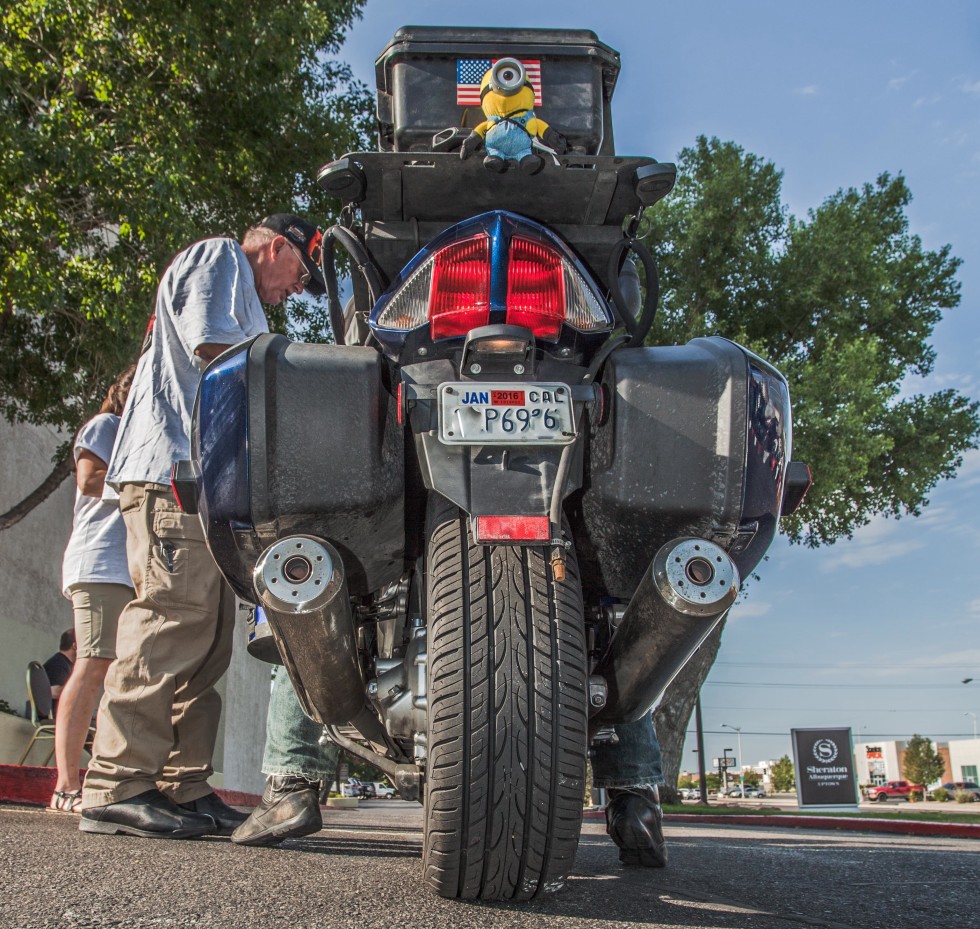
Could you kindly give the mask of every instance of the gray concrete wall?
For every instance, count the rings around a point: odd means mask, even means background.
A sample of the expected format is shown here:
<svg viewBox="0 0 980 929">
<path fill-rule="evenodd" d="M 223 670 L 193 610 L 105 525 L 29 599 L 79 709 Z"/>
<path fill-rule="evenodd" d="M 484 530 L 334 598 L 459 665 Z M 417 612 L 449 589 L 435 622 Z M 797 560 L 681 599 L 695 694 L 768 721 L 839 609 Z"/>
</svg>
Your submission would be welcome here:
<svg viewBox="0 0 980 929">
<path fill-rule="evenodd" d="M 57 651 L 60 634 L 73 624 L 71 605 L 61 594 L 61 565 L 64 548 L 70 535 L 74 494 L 73 482 L 67 480 L 48 499 L 16 525 L 0 533 L 0 697 L 22 714 L 26 698 L 25 671 L 30 660 L 45 661 Z M 51 456 L 63 439 L 54 429 L 11 425 L 0 418 L 0 512 L 4 512 L 17 503 L 40 483 L 51 470 Z"/>
<path fill-rule="evenodd" d="M 57 650 L 60 634 L 73 624 L 70 602 L 61 593 L 61 560 L 71 529 L 75 483 L 69 478 L 55 493 L 12 528 L 0 532 L 0 697 L 23 716 L 26 699 L 25 671 L 30 660 L 44 661 Z M 269 696 L 270 666 L 247 656 L 245 622 L 236 616 L 235 644 L 231 669 L 218 686 L 223 698 L 222 720 L 215 755 L 215 786 L 260 793 L 263 781 L 259 769 L 264 742 L 266 710 Z M 50 472 L 51 456 L 64 438 L 51 428 L 9 424 L 0 418 L 0 513 L 5 512 L 35 488 Z M 41 764 L 37 749 L 28 760 Z M 16 747 L 8 745 L 1 755 L 8 756 Z"/>
</svg>

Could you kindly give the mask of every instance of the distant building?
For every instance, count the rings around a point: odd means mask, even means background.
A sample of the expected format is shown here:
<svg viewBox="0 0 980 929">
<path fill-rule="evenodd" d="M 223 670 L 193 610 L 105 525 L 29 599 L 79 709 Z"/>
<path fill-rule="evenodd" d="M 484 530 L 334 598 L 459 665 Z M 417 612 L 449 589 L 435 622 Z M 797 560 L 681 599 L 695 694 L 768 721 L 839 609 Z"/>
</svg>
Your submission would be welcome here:
<svg viewBox="0 0 980 929">
<path fill-rule="evenodd" d="M 859 783 L 863 785 L 880 785 L 889 781 L 905 779 L 904 762 L 907 745 L 905 741 L 878 740 L 854 744 L 855 764 Z M 945 767 L 941 781 L 976 781 L 980 767 L 980 739 L 959 739 L 946 742 L 932 743 L 938 754 L 944 759 Z"/>
<path fill-rule="evenodd" d="M 753 772 L 760 777 L 759 785 L 768 792 L 772 792 L 772 768 L 776 764 L 776 760 L 763 760 L 754 765 L 746 765 L 741 768 L 733 767 L 728 770 L 728 784 L 738 783 L 740 771 L 746 774 Z M 695 771 L 679 771 L 678 780 L 691 779 L 695 784 L 699 784 L 699 773 Z M 714 767 L 709 767 L 706 774 L 719 774 L 718 769 Z"/>
</svg>

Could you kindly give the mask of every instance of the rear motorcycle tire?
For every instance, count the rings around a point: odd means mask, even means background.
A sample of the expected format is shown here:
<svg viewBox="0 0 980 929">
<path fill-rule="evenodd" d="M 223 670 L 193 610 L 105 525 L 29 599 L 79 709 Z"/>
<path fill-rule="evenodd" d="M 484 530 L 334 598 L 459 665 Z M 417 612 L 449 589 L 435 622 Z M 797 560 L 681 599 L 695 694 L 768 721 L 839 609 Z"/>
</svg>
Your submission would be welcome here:
<svg viewBox="0 0 980 929">
<path fill-rule="evenodd" d="M 573 865 L 582 823 L 587 745 L 587 661 L 581 587 L 574 551 L 569 551 L 564 581 L 556 581 L 545 548 L 476 545 L 470 535 L 467 516 L 433 493 L 429 506 L 426 551 L 428 632 L 427 690 L 428 714 L 423 871 L 426 885 L 443 897 L 497 901 L 522 901 L 560 889 Z"/>
</svg>

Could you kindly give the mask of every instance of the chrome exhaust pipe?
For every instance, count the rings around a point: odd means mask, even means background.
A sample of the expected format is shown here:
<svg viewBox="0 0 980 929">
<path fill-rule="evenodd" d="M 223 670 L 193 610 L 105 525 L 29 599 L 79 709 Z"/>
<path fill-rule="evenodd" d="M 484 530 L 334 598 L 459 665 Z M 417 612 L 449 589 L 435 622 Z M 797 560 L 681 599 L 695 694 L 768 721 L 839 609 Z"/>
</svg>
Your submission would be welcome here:
<svg viewBox="0 0 980 929">
<path fill-rule="evenodd" d="M 298 535 L 281 539 L 265 550 L 254 568 L 253 582 L 283 662 L 306 715 L 323 725 L 347 725 L 366 708 L 365 686 L 359 666 L 356 635 L 343 563 L 339 554 L 331 545 L 315 537 Z"/>
<path fill-rule="evenodd" d="M 633 721 L 650 712 L 669 685 L 736 600 L 740 583 L 738 570 L 726 552 L 716 544 L 700 538 L 681 538 L 665 544 L 657 553 L 628 605 L 607 649 L 593 673 L 593 677 L 604 678 L 607 690 L 604 704 L 595 709 L 590 722 L 593 727 Z"/>
</svg>

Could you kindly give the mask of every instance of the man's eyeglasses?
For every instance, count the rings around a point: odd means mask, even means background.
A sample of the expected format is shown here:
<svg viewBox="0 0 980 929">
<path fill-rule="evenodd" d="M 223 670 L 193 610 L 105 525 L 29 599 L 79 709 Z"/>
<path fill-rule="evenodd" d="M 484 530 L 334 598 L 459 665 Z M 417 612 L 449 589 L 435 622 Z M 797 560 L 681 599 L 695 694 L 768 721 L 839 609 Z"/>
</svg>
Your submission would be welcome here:
<svg viewBox="0 0 980 929">
<path fill-rule="evenodd" d="M 299 278 L 299 283 L 305 288 L 309 283 L 311 279 L 311 272 L 307 269 L 301 253 L 295 245 L 287 239 L 285 239 L 286 244 L 290 247 L 300 262 L 300 267 L 302 268 L 302 272 Z"/>
</svg>

